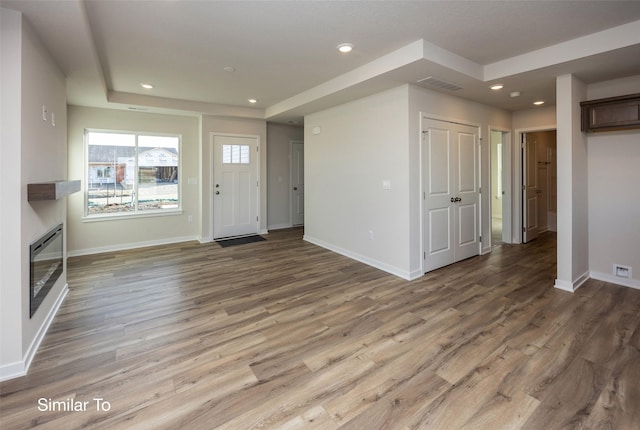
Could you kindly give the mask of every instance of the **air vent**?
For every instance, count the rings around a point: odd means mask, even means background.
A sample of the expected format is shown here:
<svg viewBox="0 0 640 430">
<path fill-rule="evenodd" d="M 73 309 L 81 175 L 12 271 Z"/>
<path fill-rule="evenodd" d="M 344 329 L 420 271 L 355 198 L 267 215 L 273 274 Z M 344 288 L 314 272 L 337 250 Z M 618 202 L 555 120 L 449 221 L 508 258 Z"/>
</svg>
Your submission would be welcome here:
<svg viewBox="0 0 640 430">
<path fill-rule="evenodd" d="M 451 91 L 457 91 L 463 88 L 455 84 L 440 80 L 430 76 L 431 77 L 424 78 L 417 81 L 418 84 L 425 87 L 434 87 Z"/>
</svg>

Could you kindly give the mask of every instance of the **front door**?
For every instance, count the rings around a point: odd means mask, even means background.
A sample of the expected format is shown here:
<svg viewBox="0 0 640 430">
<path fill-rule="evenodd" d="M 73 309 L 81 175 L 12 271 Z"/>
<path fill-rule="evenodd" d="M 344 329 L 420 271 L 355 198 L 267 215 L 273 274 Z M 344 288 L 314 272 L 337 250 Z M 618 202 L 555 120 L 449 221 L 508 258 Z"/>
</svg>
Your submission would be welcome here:
<svg viewBox="0 0 640 430">
<path fill-rule="evenodd" d="M 478 254 L 480 249 L 479 242 L 479 202 L 477 128 L 441 121 L 425 120 L 423 124 L 422 163 L 423 179 L 423 241 L 424 257 L 423 268 L 426 272 Z"/>
<path fill-rule="evenodd" d="M 257 156 L 258 138 L 250 136 L 213 135 L 213 164 L 214 168 L 213 177 L 213 192 L 214 220 L 213 225 L 214 239 L 258 233 L 258 180 L 257 169 L 258 163 Z"/>
<path fill-rule="evenodd" d="M 293 226 L 304 225 L 304 146 L 303 142 L 292 142 L 291 151 L 291 222 Z"/>
</svg>

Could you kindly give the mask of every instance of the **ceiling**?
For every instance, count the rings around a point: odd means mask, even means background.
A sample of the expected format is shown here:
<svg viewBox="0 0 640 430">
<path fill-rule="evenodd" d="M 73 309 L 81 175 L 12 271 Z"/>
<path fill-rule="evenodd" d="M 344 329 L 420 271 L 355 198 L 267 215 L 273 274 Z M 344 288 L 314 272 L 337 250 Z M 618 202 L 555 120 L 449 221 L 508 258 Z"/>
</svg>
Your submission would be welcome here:
<svg viewBox="0 0 640 430">
<path fill-rule="evenodd" d="M 571 72 L 587 83 L 640 74 L 640 1 L 298 1 L 88 0 L 0 0 L 3 7 L 20 10 L 67 77 L 68 104 L 186 114 L 213 114 L 300 124 L 306 114 L 405 83 L 414 83 L 427 76 L 462 87 L 458 91 L 430 88 L 511 111 L 533 108 L 532 102 L 541 98 L 548 105 L 555 103 L 555 76 Z M 350 54 L 338 53 L 336 46 L 347 41 L 355 46 Z M 506 87 L 499 91 L 490 91 L 490 84 L 500 82 Z M 139 84 L 147 81 L 155 87 L 146 91 Z M 518 98 L 509 97 L 512 90 L 522 93 Z"/>
</svg>

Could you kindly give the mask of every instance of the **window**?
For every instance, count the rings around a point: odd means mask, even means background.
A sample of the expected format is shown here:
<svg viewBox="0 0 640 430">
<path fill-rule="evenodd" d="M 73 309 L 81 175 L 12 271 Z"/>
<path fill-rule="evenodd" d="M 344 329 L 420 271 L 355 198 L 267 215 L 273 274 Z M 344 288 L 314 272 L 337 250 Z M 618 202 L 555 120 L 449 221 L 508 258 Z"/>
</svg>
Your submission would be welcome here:
<svg viewBox="0 0 640 430">
<path fill-rule="evenodd" d="M 179 190 L 179 169 L 180 137 L 178 136 L 87 130 L 86 134 L 87 168 L 86 207 L 85 216 L 105 216 L 129 214 L 138 214 L 180 209 Z"/>
</svg>

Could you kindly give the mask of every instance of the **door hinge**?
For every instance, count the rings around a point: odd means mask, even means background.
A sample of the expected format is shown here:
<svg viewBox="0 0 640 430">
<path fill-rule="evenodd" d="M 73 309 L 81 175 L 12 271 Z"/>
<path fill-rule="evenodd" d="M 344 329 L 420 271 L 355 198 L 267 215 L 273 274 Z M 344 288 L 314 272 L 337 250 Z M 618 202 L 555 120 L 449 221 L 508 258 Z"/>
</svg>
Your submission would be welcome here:
<svg viewBox="0 0 640 430">
<path fill-rule="evenodd" d="M 427 260 L 426 259 L 426 252 L 423 252 L 423 259 Z"/>
<path fill-rule="evenodd" d="M 522 227 L 522 232 L 525 233 L 526 232 L 526 228 L 524 227 Z"/>
<path fill-rule="evenodd" d="M 479 241 L 481 244 L 482 240 L 482 236 L 479 236 Z"/>
<path fill-rule="evenodd" d="M 259 146 L 256 146 L 256 152 L 259 152 Z"/>
<path fill-rule="evenodd" d="M 257 215 L 256 217 L 256 221 L 258 222 L 259 221 L 259 217 Z"/>
<path fill-rule="evenodd" d="M 478 188 L 478 193 L 481 194 L 482 190 L 481 192 L 481 187 Z"/>
<path fill-rule="evenodd" d="M 426 200 L 426 192 L 423 192 L 423 200 Z"/>
</svg>

